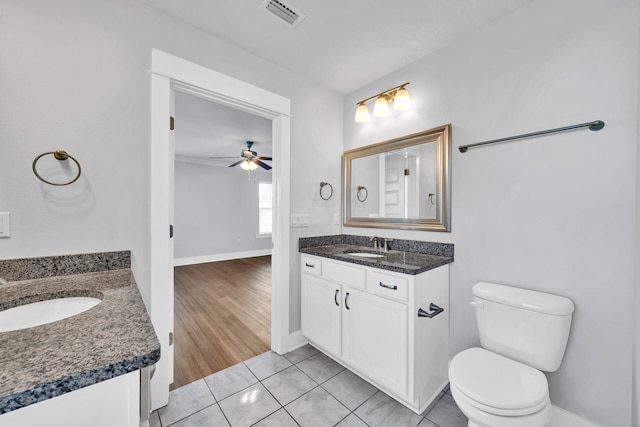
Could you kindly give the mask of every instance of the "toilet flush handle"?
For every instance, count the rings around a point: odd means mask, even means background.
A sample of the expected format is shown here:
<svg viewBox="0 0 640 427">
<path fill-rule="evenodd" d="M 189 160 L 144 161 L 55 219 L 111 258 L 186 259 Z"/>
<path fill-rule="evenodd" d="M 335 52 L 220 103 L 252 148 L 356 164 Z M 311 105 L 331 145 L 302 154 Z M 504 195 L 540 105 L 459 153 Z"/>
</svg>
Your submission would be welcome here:
<svg viewBox="0 0 640 427">
<path fill-rule="evenodd" d="M 475 308 L 484 308 L 484 304 L 481 302 L 476 301 L 472 301 L 468 303 Z"/>
</svg>

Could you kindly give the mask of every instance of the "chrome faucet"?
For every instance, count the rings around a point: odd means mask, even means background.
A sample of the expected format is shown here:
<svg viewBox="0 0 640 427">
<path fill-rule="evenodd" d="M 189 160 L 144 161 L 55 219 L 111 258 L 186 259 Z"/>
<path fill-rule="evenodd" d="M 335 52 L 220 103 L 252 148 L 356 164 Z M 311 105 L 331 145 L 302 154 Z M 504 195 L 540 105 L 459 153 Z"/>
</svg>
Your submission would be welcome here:
<svg viewBox="0 0 640 427">
<path fill-rule="evenodd" d="M 371 239 L 369 240 L 374 242 L 374 249 L 380 249 L 381 245 L 380 244 L 380 239 L 377 237 L 374 236 L 370 238 Z"/>
</svg>

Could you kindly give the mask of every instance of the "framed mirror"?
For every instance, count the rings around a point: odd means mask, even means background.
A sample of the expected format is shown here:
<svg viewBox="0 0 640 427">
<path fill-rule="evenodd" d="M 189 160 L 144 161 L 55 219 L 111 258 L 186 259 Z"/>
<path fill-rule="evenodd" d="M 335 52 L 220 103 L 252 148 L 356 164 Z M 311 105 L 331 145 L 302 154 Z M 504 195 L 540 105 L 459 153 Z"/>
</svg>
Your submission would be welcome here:
<svg viewBox="0 0 640 427">
<path fill-rule="evenodd" d="M 450 231 L 451 199 L 450 192 L 451 124 L 442 126 L 378 143 L 346 151 L 343 155 L 344 226 L 363 227 L 413 229 L 435 231 Z"/>
</svg>

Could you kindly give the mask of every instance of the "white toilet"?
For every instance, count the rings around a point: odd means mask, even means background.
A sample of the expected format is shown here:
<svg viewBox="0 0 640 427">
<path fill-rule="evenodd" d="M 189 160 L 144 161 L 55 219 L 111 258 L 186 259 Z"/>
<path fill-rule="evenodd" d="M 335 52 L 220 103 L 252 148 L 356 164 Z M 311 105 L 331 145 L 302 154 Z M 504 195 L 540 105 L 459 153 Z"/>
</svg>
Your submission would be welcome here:
<svg viewBox="0 0 640 427">
<path fill-rule="evenodd" d="M 468 427 L 545 427 L 551 421 L 552 411 L 546 377 L 541 371 L 553 372 L 559 368 L 566 348 L 574 305 L 570 299 L 555 295 L 492 283 L 480 282 L 473 286 L 474 301 L 470 303 L 475 309 L 482 348 L 471 348 L 458 353 L 451 361 L 449 371 L 451 393 L 461 411 L 469 418 Z"/>
</svg>

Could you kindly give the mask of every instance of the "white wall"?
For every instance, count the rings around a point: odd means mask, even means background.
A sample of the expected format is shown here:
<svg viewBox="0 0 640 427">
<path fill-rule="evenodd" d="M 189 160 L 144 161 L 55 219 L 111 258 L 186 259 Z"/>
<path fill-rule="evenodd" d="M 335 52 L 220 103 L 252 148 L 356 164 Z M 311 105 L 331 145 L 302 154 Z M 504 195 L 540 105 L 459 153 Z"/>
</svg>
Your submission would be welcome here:
<svg viewBox="0 0 640 427">
<path fill-rule="evenodd" d="M 260 181 L 271 182 L 271 172 L 258 170 L 252 171 L 250 177 L 241 167 L 231 168 L 177 161 L 175 165 L 175 219 L 174 250 L 176 259 L 207 257 L 214 255 L 271 250 L 271 238 L 258 238 L 259 226 L 258 188 Z"/>
<path fill-rule="evenodd" d="M 607 125 L 600 133 L 584 130 L 472 149 L 462 155 L 455 147 L 452 160 L 452 233 L 439 233 L 345 228 L 344 233 L 450 242 L 455 243 L 455 261 L 451 266 L 451 355 L 465 348 L 479 344 L 473 311 L 468 307 L 473 283 L 484 279 L 568 296 L 577 304 L 564 362 L 557 372 L 548 375 L 552 403 L 605 426 L 628 426 L 631 422 L 631 365 L 633 308 L 637 106 L 638 13 L 636 1 L 596 0 L 538 1 L 457 42 L 345 97 L 344 130 L 345 150 L 452 122 L 453 146 L 602 119 Z M 362 124 L 353 122 L 356 101 L 406 81 L 411 81 L 412 110 Z"/>
<path fill-rule="evenodd" d="M 149 290 L 149 189 L 150 67 L 151 49 L 156 48 L 289 98 L 292 102 L 291 155 L 291 196 L 293 213 L 311 213 L 310 227 L 291 233 L 291 295 L 292 331 L 299 329 L 299 273 L 297 243 L 298 236 L 325 234 L 336 227 L 330 226 L 333 212 L 339 212 L 339 196 L 326 202 L 316 199 L 320 181 L 330 181 L 337 190 L 340 180 L 340 155 L 342 148 L 342 100 L 340 96 L 316 84 L 137 2 L 122 0 L 61 0 L 54 2 L 43 0 L 6 0 L 1 3 L 0 54 L 0 138 L 3 150 L 0 160 L 0 211 L 12 213 L 12 238 L 0 240 L 0 258 L 10 258 L 127 249 L 133 250 L 132 265 L 143 296 L 148 302 Z M 60 148 L 66 150 L 82 162 L 83 174 L 78 184 L 60 188 L 40 184 L 31 171 L 31 163 L 36 154 Z"/>
<path fill-rule="evenodd" d="M 632 427 L 640 427 L 640 214 L 640 171 L 637 169 L 640 164 L 640 150 L 637 150 L 636 165 L 636 228 L 635 227 L 636 249 L 635 254 L 636 258 L 634 308 L 635 315 L 633 341 L 634 345 L 633 354 L 632 409 Z M 640 14 L 637 22 L 638 28 L 638 55 L 636 59 L 636 66 L 638 70 L 638 91 L 637 106 L 640 106 Z M 640 141 L 640 108 L 636 111 L 637 115 L 637 130 L 636 139 Z"/>
</svg>

